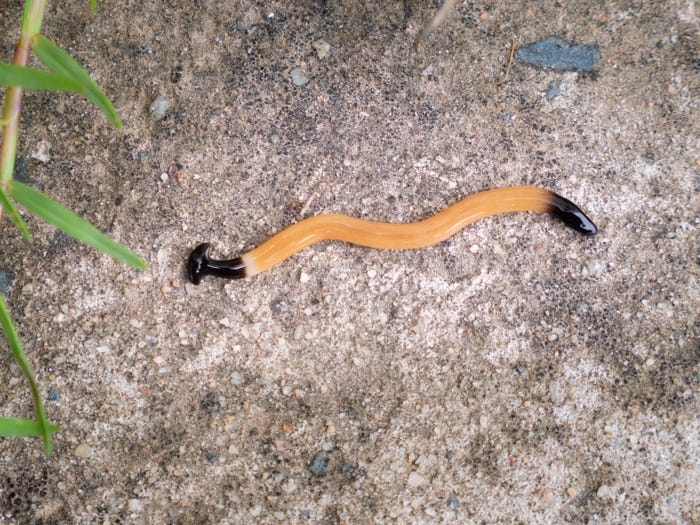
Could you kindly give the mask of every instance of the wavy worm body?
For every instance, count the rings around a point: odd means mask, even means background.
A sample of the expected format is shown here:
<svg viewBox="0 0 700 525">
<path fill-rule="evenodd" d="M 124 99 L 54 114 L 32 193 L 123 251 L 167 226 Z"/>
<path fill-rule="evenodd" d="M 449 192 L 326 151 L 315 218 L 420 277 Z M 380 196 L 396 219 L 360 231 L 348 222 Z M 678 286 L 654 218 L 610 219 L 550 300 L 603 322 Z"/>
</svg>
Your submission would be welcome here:
<svg viewBox="0 0 700 525">
<path fill-rule="evenodd" d="M 323 214 L 303 220 L 278 233 L 258 247 L 234 259 L 222 261 L 213 260 L 209 256 L 209 244 L 200 244 L 190 255 L 188 265 L 188 277 L 192 283 L 198 284 L 205 275 L 214 275 L 227 278 L 238 278 L 249 277 L 265 271 L 312 244 L 326 240 L 336 240 L 373 248 L 398 250 L 420 248 L 436 244 L 452 236 L 472 222 L 495 214 L 520 211 L 532 211 L 548 213 L 557 217 L 576 230 L 587 235 L 595 235 L 598 229 L 580 208 L 564 197 L 545 189 L 530 187 L 512 187 L 485 191 L 468 197 L 425 220 L 413 223 L 399 224 L 375 222 L 337 214 Z"/>
</svg>

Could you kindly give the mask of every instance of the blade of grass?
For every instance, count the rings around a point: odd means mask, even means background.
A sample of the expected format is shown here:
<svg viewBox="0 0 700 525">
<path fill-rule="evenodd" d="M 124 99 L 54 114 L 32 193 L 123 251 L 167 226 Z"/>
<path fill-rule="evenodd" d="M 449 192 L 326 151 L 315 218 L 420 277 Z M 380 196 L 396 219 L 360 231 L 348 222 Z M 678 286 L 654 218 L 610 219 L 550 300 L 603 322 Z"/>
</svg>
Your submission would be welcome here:
<svg viewBox="0 0 700 525">
<path fill-rule="evenodd" d="M 31 241 L 32 237 L 26 225 L 19 214 L 16 208 L 5 192 L 5 191 L 0 188 L 0 203 L 10 219 L 13 221 L 26 239 Z"/>
<path fill-rule="evenodd" d="M 60 74 L 43 71 L 32 68 L 8 64 L 0 61 L 0 85 L 7 86 L 19 86 L 28 89 L 35 89 L 61 91 L 76 92 L 81 92 L 83 88 L 73 79 Z"/>
<path fill-rule="evenodd" d="M 32 38 L 32 49 L 41 62 L 54 72 L 70 77 L 82 86 L 81 93 L 92 102 L 101 110 L 117 129 L 123 129 L 116 111 L 108 98 L 78 63 L 67 53 L 57 46 L 49 39 L 36 33 Z"/>
<path fill-rule="evenodd" d="M 139 257 L 122 245 L 101 232 L 93 225 L 80 217 L 69 209 L 32 188 L 13 179 L 10 192 L 15 200 L 30 211 L 61 230 L 77 239 L 95 247 L 119 261 L 138 269 L 146 269 L 146 264 Z"/>
<path fill-rule="evenodd" d="M 91 0 L 91 12 L 95 12 L 97 8 L 98 0 Z"/>
<path fill-rule="evenodd" d="M 21 342 L 7 310 L 1 294 L 0 295 L 0 323 L 10 346 L 16 362 L 29 384 L 33 399 L 37 418 L 44 444 L 47 454 L 51 454 L 52 447 L 51 442 L 51 435 L 37 384 L 31 366 L 28 361 Z"/>
<path fill-rule="evenodd" d="M 0 436 L 42 436 L 42 430 L 40 424 L 34 420 L 11 418 L 0 417 Z M 50 424 L 49 423 L 48 428 L 49 433 L 52 434 L 61 430 L 58 426 Z"/>
</svg>

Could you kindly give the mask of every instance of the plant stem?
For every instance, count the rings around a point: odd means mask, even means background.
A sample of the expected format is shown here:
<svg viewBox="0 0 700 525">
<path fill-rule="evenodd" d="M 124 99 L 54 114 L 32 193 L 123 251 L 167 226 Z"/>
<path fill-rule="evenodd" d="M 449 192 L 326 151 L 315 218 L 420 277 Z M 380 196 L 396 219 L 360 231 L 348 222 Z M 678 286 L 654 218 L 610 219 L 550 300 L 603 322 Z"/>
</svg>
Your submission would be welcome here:
<svg viewBox="0 0 700 525">
<path fill-rule="evenodd" d="M 0 186 L 3 190 L 8 191 L 8 186 L 13 176 L 18 139 L 19 121 L 23 91 L 21 87 L 10 85 L 7 89 L 2 115 L 3 128 L 2 135 L 2 143 L 0 151 Z M 26 0 L 20 38 L 14 53 L 13 64 L 26 67 L 28 63 L 32 36 L 40 31 L 47 0 Z"/>
</svg>

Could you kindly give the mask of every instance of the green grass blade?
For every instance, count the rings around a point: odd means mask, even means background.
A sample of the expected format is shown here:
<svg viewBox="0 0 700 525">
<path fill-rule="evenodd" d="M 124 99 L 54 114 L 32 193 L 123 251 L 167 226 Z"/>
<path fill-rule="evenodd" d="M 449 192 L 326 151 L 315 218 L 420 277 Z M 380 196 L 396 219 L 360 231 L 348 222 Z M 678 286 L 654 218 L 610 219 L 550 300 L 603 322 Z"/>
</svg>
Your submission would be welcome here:
<svg viewBox="0 0 700 525">
<path fill-rule="evenodd" d="M 14 205 L 5 192 L 0 187 L 0 203 L 10 219 L 11 219 L 22 233 L 26 239 L 31 241 L 32 237 L 26 225 L 22 219 Z"/>
<path fill-rule="evenodd" d="M 4 332 L 9 344 L 16 362 L 29 384 L 34 403 L 36 414 L 47 454 L 51 454 L 52 447 L 51 442 L 51 434 L 39 391 L 31 366 L 28 361 L 21 342 L 7 310 L 1 294 L 0 297 L 0 325 Z"/>
<path fill-rule="evenodd" d="M 64 206 L 28 186 L 14 180 L 11 183 L 11 195 L 19 203 L 33 213 L 61 230 L 77 239 L 95 247 L 119 261 L 138 269 L 146 269 L 146 264 L 139 257 L 122 245 L 101 232 L 94 226 Z"/>
<path fill-rule="evenodd" d="M 72 79 L 63 75 L 39 70 L 32 68 L 14 65 L 0 62 L 0 86 L 18 86 L 28 89 L 46 90 L 76 92 L 82 92 L 82 86 Z"/>
<path fill-rule="evenodd" d="M 32 49 L 41 62 L 54 72 L 64 75 L 76 81 L 82 88 L 80 92 L 97 106 L 118 129 L 123 128 L 116 111 L 110 101 L 104 93 L 95 83 L 80 65 L 67 53 L 55 45 L 52 41 L 41 35 L 37 34 L 32 37 Z"/>
<path fill-rule="evenodd" d="M 41 436 L 42 432 L 40 424 L 36 421 L 32 420 L 0 417 L 0 436 Z M 52 434 L 61 430 L 58 426 L 48 424 L 48 431 Z"/>
<path fill-rule="evenodd" d="M 96 11 L 98 2 L 97 0 L 91 0 L 91 12 L 93 12 L 94 13 Z"/>
</svg>

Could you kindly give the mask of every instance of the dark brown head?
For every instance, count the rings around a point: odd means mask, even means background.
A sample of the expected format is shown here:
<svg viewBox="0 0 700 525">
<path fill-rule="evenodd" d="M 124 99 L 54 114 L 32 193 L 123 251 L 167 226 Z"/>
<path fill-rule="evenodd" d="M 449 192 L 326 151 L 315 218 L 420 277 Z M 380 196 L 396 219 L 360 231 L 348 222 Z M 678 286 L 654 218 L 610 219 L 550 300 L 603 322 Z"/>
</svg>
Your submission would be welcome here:
<svg viewBox="0 0 700 525">
<path fill-rule="evenodd" d="M 209 255 L 210 246 L 207 242 L 197 246 L 191 253 L 188 262 L 188 279 L 197 286 L 205 275 L 213 275 L 226 278 L 237 279 L 246 277 L 245 266 L 240 257 L 229 260 L 222 260 L 222 261 L 211 259 Z"/>
<path fill-rule="evenodd" d="M 198 285 L 204 275 L 208 274 L 208 266 L 210 245 L 208 243 L 204 243 L 197 246 L 190 254 L 188 262 L 188 278 L 193 284 Z"/>
</svg>

